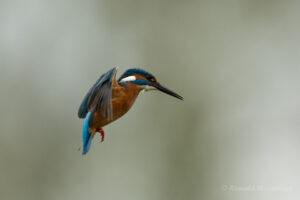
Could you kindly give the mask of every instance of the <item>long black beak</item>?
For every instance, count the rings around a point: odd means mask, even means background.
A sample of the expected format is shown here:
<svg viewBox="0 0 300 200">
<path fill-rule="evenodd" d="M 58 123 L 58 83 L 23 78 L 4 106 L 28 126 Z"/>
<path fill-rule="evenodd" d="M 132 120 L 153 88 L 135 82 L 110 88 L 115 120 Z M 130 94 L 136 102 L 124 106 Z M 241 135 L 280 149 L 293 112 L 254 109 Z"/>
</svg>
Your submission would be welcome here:
<svg viewBox="0 0 300 200">
<path fill-rule="evenodd" d="M 185 99 L 184 98 L 178 94 L 163 86 L 158 83 L 152 83 L 152 86 L 161 91 L 172 96 L 181 100 Z"/>
</svg>

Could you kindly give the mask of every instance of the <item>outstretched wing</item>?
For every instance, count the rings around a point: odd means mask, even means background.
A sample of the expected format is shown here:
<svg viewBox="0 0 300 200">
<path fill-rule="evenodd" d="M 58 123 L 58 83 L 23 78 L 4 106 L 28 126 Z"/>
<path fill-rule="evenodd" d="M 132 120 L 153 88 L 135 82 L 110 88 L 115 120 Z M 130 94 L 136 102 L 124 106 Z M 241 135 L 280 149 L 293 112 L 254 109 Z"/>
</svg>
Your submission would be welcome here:
<svg viewBox="0 0 300 200">
<path fill-rule="evenodd" d="M 113 80 L 116 74 L 117 68 L 117 66 L 106 73 L 102 75 L 89 91 L 84 98 L 79 108 L 78 113 L 78 117 L 81 118 L 85 118 L 88 112 L 92 112 L 97 111 L 101 108 L 102 108 L 102 114 L 108 119 L 112 119 L 113 115 L 112 114 L 112 90 Z"/>
</svg>

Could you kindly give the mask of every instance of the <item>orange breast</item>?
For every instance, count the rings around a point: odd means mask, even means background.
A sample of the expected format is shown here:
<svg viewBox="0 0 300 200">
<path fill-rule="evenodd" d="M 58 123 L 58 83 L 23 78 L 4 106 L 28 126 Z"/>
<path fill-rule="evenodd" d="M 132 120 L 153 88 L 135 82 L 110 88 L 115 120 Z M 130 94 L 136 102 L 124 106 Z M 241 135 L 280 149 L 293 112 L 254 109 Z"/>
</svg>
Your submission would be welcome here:
<svg viewBox="0 0 300 200">
<path fill-rule="evenodd" d="M 101 107 L 99 111 L 94 114 L 94 125 L 89 129 L 93 132 L 96 132 L 99 128 L 104 126 L 114 121 L 122 116 L 126 113 L 127 113 L 135 101 L 141 89 L 140 87 L 134 84 L 128 84 L 128 86 L 124 87 L 125 86 L 121 86 L 117 83 L 115 83 L 113 87 L 112 96 L 113 117 L 113 119 L 111 120 L 107 120 L 101 113 Z"/>
</svg>

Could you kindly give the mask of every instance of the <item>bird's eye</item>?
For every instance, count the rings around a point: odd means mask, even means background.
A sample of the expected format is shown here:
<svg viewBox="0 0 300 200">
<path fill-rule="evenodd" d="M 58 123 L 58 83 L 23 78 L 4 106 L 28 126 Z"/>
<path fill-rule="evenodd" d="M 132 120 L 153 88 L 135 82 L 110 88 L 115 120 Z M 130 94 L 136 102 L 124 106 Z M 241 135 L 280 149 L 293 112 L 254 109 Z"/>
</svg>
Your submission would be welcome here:
<svg viewBox="0 0 300 200">
<path fill-rule="evenodd" d="M 148 80 L 151 82 L 155 82 L 155 78 L 154 77 L 150 77 Z"/>
</svg>

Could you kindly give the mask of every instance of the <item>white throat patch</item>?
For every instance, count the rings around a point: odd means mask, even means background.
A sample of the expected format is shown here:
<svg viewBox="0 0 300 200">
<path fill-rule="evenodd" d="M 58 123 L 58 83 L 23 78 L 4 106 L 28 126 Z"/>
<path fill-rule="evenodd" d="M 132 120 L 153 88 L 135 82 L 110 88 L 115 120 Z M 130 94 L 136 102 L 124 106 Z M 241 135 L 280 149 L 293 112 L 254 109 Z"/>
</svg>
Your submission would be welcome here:
<svg viewBox="0 0 300 200">
<path fill-rule="evenodd" d="M 141 87 L 144 89 L 140 92 L 142 93 L 153 90 L 157 90 L 157 88 L 150 86 L 146 85 Z"/>
</svg>

